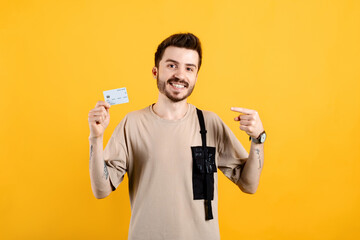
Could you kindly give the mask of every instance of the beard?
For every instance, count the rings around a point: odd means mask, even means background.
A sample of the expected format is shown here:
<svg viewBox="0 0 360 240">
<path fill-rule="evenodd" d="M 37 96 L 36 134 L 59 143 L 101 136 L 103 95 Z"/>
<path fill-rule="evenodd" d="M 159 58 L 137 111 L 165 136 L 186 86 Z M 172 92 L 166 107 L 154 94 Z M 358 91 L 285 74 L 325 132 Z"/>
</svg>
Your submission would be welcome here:
<svg viewBox="0 0 360 240">
<path fill-rule="evenodd" d="M 160 81 L 159 79 L 159 75 L 157 75 L 157 86 L 160 92 L 173 102 L 179 102 L 189 97 L 192 93 L 194 89 L 195 85 L 191 86 L 188 83 L 177 78 L 176 77 L 168 79 L 167 81 Z M 179 83 L 184 84 L 185 88 L 187 88 L 187 93 L 183 96 L 178 96 L 173 94 L 169 91 L 166 89 L 166 85 L 171 83 Z"/>
</svg>

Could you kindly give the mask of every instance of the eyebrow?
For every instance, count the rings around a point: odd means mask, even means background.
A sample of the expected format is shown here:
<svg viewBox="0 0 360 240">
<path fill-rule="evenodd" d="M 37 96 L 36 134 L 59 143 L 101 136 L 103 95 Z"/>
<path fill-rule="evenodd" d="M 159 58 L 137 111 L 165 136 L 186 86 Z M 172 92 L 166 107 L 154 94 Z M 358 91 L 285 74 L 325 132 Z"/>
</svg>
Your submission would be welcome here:
<svg viewBox="0 0 360 240">
<path fill-rule="evenodd" d="M 180 63 L 172 59 L 168 59 L 164 62 L 173 62 L 177 64 L 178 64 Z M 188 63 L 184 64 L 187 66 L 192 66 L 196 68 L 198 67 L 194 64 Z"/>
</svg>

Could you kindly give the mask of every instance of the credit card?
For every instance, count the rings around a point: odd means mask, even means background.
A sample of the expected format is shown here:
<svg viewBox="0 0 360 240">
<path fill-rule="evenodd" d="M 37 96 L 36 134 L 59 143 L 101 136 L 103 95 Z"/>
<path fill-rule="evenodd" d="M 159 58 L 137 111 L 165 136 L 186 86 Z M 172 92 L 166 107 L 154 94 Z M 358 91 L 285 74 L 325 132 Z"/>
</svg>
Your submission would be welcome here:
<svg viewBox="0 0 360 240">
<path fill-rule="evenodd" d="M 120 88 L 111 90 L 103 91 L 105 101 L 111 105 L 121 104 L 124 103 L 128 103 L 129 101 L 127 93 L 125 86 L 124 88 Z"/>
</svg>

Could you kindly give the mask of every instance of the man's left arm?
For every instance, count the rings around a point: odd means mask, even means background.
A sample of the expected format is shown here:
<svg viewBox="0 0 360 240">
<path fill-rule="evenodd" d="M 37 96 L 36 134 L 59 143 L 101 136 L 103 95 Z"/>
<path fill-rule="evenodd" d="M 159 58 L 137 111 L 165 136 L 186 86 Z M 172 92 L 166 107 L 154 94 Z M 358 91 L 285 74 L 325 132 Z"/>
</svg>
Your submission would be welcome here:
<svg viewBox="0 0 360 240">
<path fill-rule="evenodd" d="M 264 143 L 256 143 L 252 141 L 248 159 L 247 159 L 240 176 L 239 182 L 239 186 L 242 191 L 246 193 L 255 193 L 259 184 L 260 176 L 263 167 L 264 161 Z M 253 139 L 257 139 L 260 134 L 264 132 L 263 126 L 257 111 L 243 108 L 236 108 L 234 107 L 230 109 L 241 114 L 233 119 L 240 122 L 240 129 L 244 131 Z"/>
</svg>

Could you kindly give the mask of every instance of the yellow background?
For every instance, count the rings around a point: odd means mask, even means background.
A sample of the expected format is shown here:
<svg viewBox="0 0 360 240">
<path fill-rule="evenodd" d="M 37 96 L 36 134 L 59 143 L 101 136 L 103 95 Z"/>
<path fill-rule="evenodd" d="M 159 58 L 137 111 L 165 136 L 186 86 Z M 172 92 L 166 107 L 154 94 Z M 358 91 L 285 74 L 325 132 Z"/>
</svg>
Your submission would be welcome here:
<svg viewBox="0 0 360 240">
<path fill-rule="evenodd" d="M 130 103 L 111 107 L 111 123 L 105 133 L 105 145 L 116 125 L 128 112 L 142 108 L 156 101 L 158 92 L 151 71 L 156 46 L 170 34 L 190 31 L 199 36 L 203 45 L 203 63 L 195 90 L 189 101 L 198 107 L 216 112 L 236 134 L 247 150 L 250 146 L 246 134 L 238 129 L 231 106 L 250 108 L 258 111 L 269 137 L 265 145 L 265 162 L 258 192 L 253 195 L 244 194 L 222 174 L 219 174 L 219 220 L 222 239 L 360 239 L 360 190 L 359 186 L 360 134 L 360 65 L 360 1 L 192 1 L 25 1 L 1 0 L 0 5 L 0 131 L 1 135 L 0 144 L 0 239 L 126 239 L 130 217 L 127 176 L 121 186 L 106 199 L 98 200 L 92 195 L 89 176 L 88 113 L 103 96 L 101 91 L 123 87 L 127 87 Z"/>
</svg>

